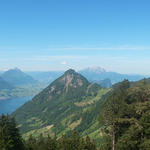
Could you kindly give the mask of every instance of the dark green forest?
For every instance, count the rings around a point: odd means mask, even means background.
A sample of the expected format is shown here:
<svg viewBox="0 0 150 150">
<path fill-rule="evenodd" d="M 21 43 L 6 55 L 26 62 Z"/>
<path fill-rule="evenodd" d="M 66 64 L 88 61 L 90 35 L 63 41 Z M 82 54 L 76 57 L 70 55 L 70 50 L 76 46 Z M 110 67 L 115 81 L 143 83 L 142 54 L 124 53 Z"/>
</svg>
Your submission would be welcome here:
<svg viewBox="0 0 150 150">
<path fill-rule="evenodd" d="M 107 141 L 104 145 L 104 149 L 107 150 L 111 149 L 115 150 L 150 150 L 150 84 L 149 79 L 144 79 L 140 81 L 135 83 L 131 83 L 130 84 L 128 80 L 126 80 L 116 86 L 112 92 L 103 106 L 103 109 L 101 113 L 99 118 L 100 124 L 104 125 L 103 126 L 103 131 L 107 140 Z"/>
<path fill-rule="evenodd" d="M 43 137 L 42 134 L 37 138 L 34 138 L 31 134 L 29 138 L 29 139 L 25 141 L 23 140 L 19 131 L 16 126 L 16 123 L 14 119 L 10 116 L 1 115 L 0 118 L 0 149 L 3 150 L 96 150 L 96 147 L 92 140 L 87 136 L 86 138 L 81 138 L 79 134 L 77 132 L 73 132 L 71 136 L 68 137 L 64 135 L 60 138 L 58 139 L 56 135 L 54 137 L 50 137 L 49 134 L 47 137 Z"/>
</svg>

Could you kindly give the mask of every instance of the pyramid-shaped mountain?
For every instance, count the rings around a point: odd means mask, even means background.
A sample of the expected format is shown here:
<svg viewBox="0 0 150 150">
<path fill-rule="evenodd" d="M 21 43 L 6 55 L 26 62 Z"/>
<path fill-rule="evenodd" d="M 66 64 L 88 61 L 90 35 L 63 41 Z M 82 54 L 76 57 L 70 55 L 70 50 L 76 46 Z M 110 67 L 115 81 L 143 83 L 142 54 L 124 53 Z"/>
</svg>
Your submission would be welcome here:
<svg viewBox="0 0 150 150">
<path fill-rule="evenodd" d="M 93 118 L 95 121 L 97 117 L 95 114 L 96 110 L 100 111 L 100 106 L 103 101 L 98 101 L 109 91 L 101 88 L 98 84 L 93 84 L 89 83 L 87 79 L 73 70 L 71 69 L 64 73 L 61 77 L 57 79 L 53 82 L 46 88 L 42 92 L 37 95 L 30 101 L 25 104 L 17 110 L 12 114 L 16 119 L 22 132 L 22 133 L 26 133 L 25 135 L 33 134 L 37 135 L 42 132 L 46 134 L 50 132 L 50 134 L 55 133 L 59 135 L 70 132 L 72 130 L 77 130 L 80 132 L 93 125 Z"/>
<path fill-rule="evenodd" d="M 16 68 L 15 69 L 11 69 L 5 72 L 1 75 L 4 80 L 11 84 L 15 86 L 30 84 L 37 83 L 37 81 L 35 80 L 30 76 L 20 70 L 21 69 Z"/>
</svg>

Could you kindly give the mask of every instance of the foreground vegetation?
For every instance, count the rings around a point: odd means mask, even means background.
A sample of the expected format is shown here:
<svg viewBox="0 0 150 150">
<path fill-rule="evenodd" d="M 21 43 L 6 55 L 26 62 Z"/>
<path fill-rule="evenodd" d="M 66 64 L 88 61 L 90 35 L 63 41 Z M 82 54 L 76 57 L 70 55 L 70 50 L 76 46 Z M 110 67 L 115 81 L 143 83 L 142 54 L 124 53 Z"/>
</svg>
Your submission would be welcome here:
<svg viewBox="0 0 150 150">
<path fill-rule="evenodd" d="M 47 137 L 43 137 L 42 134 L 37 138 L 33 138 L 31 134 L 29 138 L 29 139 L 25 141 L 24 142 L 16 126 L 15 120 L 9 116 L 2 115 L 1 117 L 0 115 L 0 149 L 3 150 L 96 150 L 96 146 L 94 144 L 88 136 L 85 138 L 81 138 L 77 132 L 75 132 L 70 136 L 69 137 L 63 136 L 62 137 L 58 139 L 56 136 L 52 137 L 51 137 L 48 135 Z"/>
<path fill-rule="evenodd" d="M 150 150 L 150 81 L 149 79 L 145 79 L 135 83 L 131 83 L 130 84 L 128 80 L 126 80 L 114 87 L 114 90 L 105 103 L 103 107 L 103 110 L 100 116 L 100 123 L 103 124 L 103 130 L 107 138 L 107 142 L 105 144 L 104 149 L 107 150 L 113 149 L 114 150 Z"/>
</svg>

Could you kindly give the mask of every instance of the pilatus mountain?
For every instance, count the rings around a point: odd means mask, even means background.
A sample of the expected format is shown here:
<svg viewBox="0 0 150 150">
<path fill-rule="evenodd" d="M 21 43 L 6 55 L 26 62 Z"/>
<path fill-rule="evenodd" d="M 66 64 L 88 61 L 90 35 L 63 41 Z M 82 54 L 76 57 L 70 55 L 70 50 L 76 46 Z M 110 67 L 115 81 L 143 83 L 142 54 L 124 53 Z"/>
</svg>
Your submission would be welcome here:
<svg viewBox="0 0 150 150">
<path fill-rule="evenodd" d="M 144 78 L 144 76 L 140 75 L 136 75 L 122 74 L 115 72 L 107 71 L 104 69 L 100 67 L 90 67 L 86 68 L 78 72 L 80 73 L 85 77 L 91 82 L 94 82 L 99 83 L 103 82 L 104 79 L 106 83 L 107 80 L 108 82 L 106 85 L 110 84 L 110 81 L 109 83 L 108 79 L 110 80 L 112 84 L 116 84 L 115 83 L 123 81 L 124 79 L 128 79 L 130 81 L 136 81 L 140 80 Z"/>
</svg>

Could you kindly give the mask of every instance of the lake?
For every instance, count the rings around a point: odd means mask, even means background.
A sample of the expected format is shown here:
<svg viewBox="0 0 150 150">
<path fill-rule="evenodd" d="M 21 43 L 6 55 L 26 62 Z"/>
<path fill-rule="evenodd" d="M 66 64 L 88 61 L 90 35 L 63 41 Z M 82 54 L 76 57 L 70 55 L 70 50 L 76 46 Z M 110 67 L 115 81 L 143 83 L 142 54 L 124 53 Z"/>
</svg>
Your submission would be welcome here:
<svg viewBox="0 0 150 150">
<path fill-rule="evenodd" d="M 26 102 L 32 99 L 32 96 L 27 96 L 29 97 L 22 97 L 16 98 L 12 98 L 4 100 L 0 100 L 0 114 L 5 113 L 3 114 L 8 114 L 6 113 L 10 114 L 11 113 L 21 106 Z"/>
</svg>

